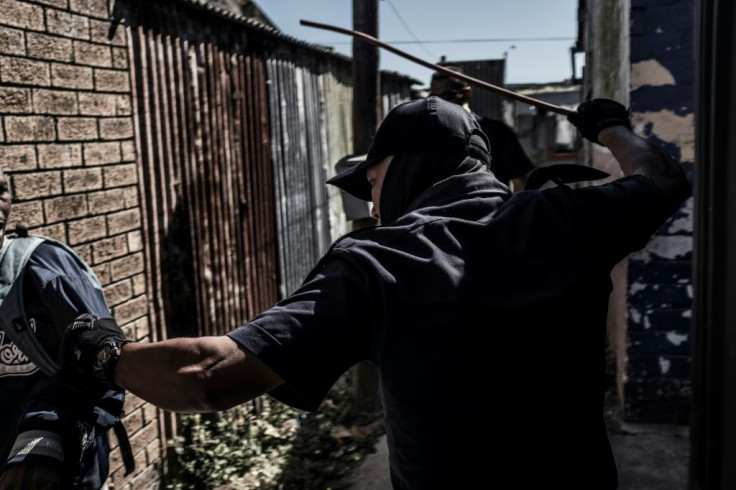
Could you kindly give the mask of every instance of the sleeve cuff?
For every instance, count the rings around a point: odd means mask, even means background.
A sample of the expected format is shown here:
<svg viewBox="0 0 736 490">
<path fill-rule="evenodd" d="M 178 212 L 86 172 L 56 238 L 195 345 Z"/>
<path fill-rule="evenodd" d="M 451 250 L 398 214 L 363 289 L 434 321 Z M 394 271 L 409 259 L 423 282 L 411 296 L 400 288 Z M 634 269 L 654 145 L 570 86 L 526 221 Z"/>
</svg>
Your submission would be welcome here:
<svg viewBox="0 0 736 490">
<path fill-rule="evenodd" d="M 29 459 L 35 459 L 39 457 L 52 459 L 61 462 L 64 460 L 64 450 L 62 437 L 58 434 L 53 432 L 41 430 L 29 430 L 18 435 L 10 452 L 7 464 L 17 463 Z"/>
</svg>

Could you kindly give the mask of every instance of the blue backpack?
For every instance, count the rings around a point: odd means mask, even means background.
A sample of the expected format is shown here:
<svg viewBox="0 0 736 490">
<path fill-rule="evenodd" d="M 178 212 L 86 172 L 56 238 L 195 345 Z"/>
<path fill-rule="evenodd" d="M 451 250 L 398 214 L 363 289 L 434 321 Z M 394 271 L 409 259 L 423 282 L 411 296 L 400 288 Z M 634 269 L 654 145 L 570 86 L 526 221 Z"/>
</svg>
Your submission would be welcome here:
<svg viewBox="0 0 736 490">
<path fill-rule="evenodd" d="M 65 454 L 62 469 L 64 488 L 95 489 L 102 487 L 109 473 L 109 448 L 107 432 L 112 427 L 118 439 L 127 475 L 134 470 L 134 462 L 126 431 L 120 420 L 124 398 L 123 390 L 101 390 L 69 377 L 42 346 L 30 326 L 24 306 L 24 272 L 30 258 L 38 246 L 45 243 L 62 248 L 75 260 L 93 287 L 94 293 L 106 304 L 101 284 L 91 268 L 68 246 L 50 238 L 27 235 L 20 230 L 19 237 L 5 240 L 0 252 L 0 330 L 48 377 L 36 387 L 24 409 L 24 414 L 19 424 L 19 433 L 45 430 L 59 435 L 64 440 Z M 42 457 L 35 457 L 21 454 L 10 458 L 6 464 L 13 464 L 22 462 L 55 463 Z"/>
</svg>

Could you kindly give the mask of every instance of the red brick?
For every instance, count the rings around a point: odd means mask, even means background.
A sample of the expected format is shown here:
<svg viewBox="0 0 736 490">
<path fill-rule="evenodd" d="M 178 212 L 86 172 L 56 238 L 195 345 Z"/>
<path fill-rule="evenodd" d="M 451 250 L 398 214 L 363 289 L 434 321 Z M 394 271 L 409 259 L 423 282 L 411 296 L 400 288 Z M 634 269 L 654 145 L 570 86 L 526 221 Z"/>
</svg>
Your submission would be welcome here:
<svg viewBox="0 0 736 490">
<path fill-rule="evenodd" d="M 32 170 L 36 169 L 37 163 L 35 147 L 27 145 L 0 145 L 0 167 L 9 172 Z"/>
<path fill-rule="evenodd" d="M 35 141 L 39 142 L 52 141 L 56 138 L 54 119 L 50 117 L 38 116 L 19 116 L 13 117 L 9 116 L 5 118 L 5 129 L 8 142 L 30 142 Z"/>
<path fill-rule="evenodd" d="M 105 297 L 107 298 L 108 304 L 112 307 L 116 306 L 132 298 L 133 297 L 132 286 L 132 280 L 125 280 L 107 286 L 105 289 Z"/>
<path fill-rule="evenodd" d="M 135 410 L 130 413 L 125 414 L 122 419 L 123 424 L 130 433 L 135 433 L 139 431 L 145 426 L 143 414 L 143 408 L 138 408 L 140 409 Z"/>
<path fill-rule="evenodd" d="M 65 168 L 82 165 L 82 148 L 81 144 L 47 144 L 47 145 L 38 145 L 39 161 L 41 168 Z"/>
<path fill-rule="evenodd" d="M 34 2 L 55 7 L 64 9 L 67 8 L 67 0 L 34 0 Z"/>
<path fill-rule="evenodd" d="M 143 250 L 143 246 L 142 233 L 139 231 L 134 231 L 129 233 L 128 234 L 128 246 L 130 252 L 135 252 Z"/>
<path fill-rule="evenodd" d="M 0 26 L 0 54 L 21 55 L 21 56 L 25 55 L 25 49 L 24 34 L 22 30 Z"/>
<path fill-rule="evenodd" d="M 160 462 L 163 456 L 162 446 L 163 446 L 160 439 L 156 439 L 150 443 L 146 448 L 146 460 L 149 465 Z M 158 409 L 152 405 L 147 405 L 147 407 L 151 407 L 156 410 Z"/>
<path fill-rule="evenodd" d="M 34 111 L 38 114 L 67 115 L 74 115 L 78 113 L 77 98 L 74 92 L 58 90 L 34 89 L 33 94 L 33 103 Z"/>
<path fill-rule="evenodd" d="M 123 408 L 123 413 L 128 414 L 143 406 L 146 402 L 135 394 L 126 391 L 125 398 Z"/>
<path fill-rule="evenodd" d="M 44 60 L 50 60 L 68 62 L 72 61 L 72 42 L 70 39 L 38 33 L 30 32 L 26 32 L 27 53 L 29 57 Z"/>
<path fill-rule="evenodd" d="M 128 253 L 127 242 L 124 235 L 101 240 L 93 244 L 93 250 L 94 262 L 95 264 L 103 262 L 126 255 Z"/>
<path fill-rule="evenodd" d="M 158 420 L 159 410 L 155 405 L 151 404 L 146 404 L 142 409 L 143 415 L 143 419 L 145 423 L 153 422 Z"/>
<path fill-rule="evenodd" d="M 13 203 L 10 218 L 11 228 L 17 224 L 21 224 L 27 227 L 36 227 L 42 225 L 44 222 L 44 218 L 43 207 L 41 201 L 31 201 L 27 202 L 17 202 Z"/>
<path fill-rule="evenodd" d="M 138 208 L 127 210 L 108 215 L 107 219 L 109 229 L 114 231 L 115 233 L 119 233 L 137 229 L 140 228 L 141 224 L 140 213 Z"/>
<path fill-rule="evenodd" d="M 146 276 L 143 274 L 139 274 L 132 277 L 133 294 L 137 296 L 140 295 L 145 294 L 147 289 Z"/>
<path fill-rule="evenodd" d="M 136 253 L 110 262 L 111 280 L 115 281 L 130 277 L 144 272 L 144 258 L 142 253 Z"/>
<path fill-rule="evenodd" d="M 89 16 L 107 20 L 109 17 L 108 0 L 70 0 L 69 7 L 71 11 Z"/>
<path fill-rule="evenodd" d="M 96 90 L 110 92 L 130 92 L 130 87 L 129 76 L 127 71 L 101 69 L 95 69 L 94 77 Z"/>
<path fill-rule="evenodd" d="M 100 119 L 100 138 L 104 140 L 116 140 L 132 138 L 134 135 L 132 118 L 126 117 L 120 118 L 104 118 Z"/>
<path fill-rule="evenodd" d="M 62 190 L 61 183 L 61 176 L 60 172 L 35 172 L 24 174 L 16 174 L 11 176 L 15 200 L 27 200 L 37 198 L 41 198 L 61 194 Z"/>
<path fill-rule="evenodd" d="M 121 116 L 127 116 L 132 115 L 131 100 L 131 96 L 126 94 L 124 95 L 117 95 L 117 102 L 116 115 Z"/>
<path fill-rule="evenodd" d="M 80 40 L 90 40 L 89 20 L 85 17 L 53 9 L 47 9 L 46 14 L 47 32 Z"/>
<path fill-rule="evenodd" d="M 26 85 L 43 86 L 50 86 L 50 67 L 49 63 L 42 61 L 37 61 L 19 58 L 0 57 L 0 82 Z"/>
<path fill-rule="evenodd" d="M 115 187 L 135 184 L 138 182 L 137 173 L 137 169 L 135 164 L 125 164 L 123 165 L 118 165 L 110 167 L 105 167 L 103 171 L 104 172 L 103 177 L 104 177 L 105 187 Z M 137 205 L 137 198 L 135 203 Z"/>
<path fill-rule="evenodd" d="M 136 153 L 135 142 L 132 140 L 129 140 L 121 142 L 122 158 L 123 162 L 136 162 Z"/>
<path fill-rule="evenodd" d="M 103 264 L 92 267 L 95 274 L 100 282 L 103 286 L 110 283 L 110 269 L 109 264 Z"/>
<path fill-rule="evenodd" d="M 120 69 L 127 69 L 129 65 L 128 64 L 128 58 L 127 49 L 123 48 L 113 48 L 112 53 L 112 67 Z"/>
<path fill-rule="evenodd" d="M 98 168 L 92 168 L 88 169 L 68 170 L 63 172 L 63 176 L 64 192 L 68 194 L 73 193 L 94 190 L 98 190 L 102 188 L 102 171 Z"/>
<path fill-rule="evenodd" d="M 45 201 L 44 206 L 47 221 L 52 223 L 77 218 L 83 217 L 87 215 L 87 203 L 84 195 L 73 195 L 71 196 L 65 196 Z"/>
<path fill-rule="evenodd" d="M 90 210 L 92 209 L 99 213 L 105 213 L 122 209 L 124 209 L 125 205 L 124 201 L 121 197 L 121 189 L 115 189 L 98 192 L 88 194 Z"/>
<path fill-rule="evenodd" d="M 131 300 L 114 308 L 114 317 L 119 324 L 125 324 L 148 314 L 147 305 L 147 299 L 144 295 Z"/>
<path fill-rule="evenodd" d="M 67 227 L 69 239 L 69 244 L 74 245 L 105 237 L 107 231 L 104 216 L 95 216 L 95 217 L 74 221 L 68 222 Z"/>
<path fill-rule="evenodd" d="M 126 208 L 138 207 L 140 204 L 138 188 L 137 186 L 130 186 L 122 190 L 122 196 L 124 200 Z"/>
<path fill-rule="evenodd" d="M 89 115 L 104 116 L 117 115 L 117 95 L 109 94 L 87 93 L 78 93 L 80 113 L 83 115 Z"/>
<path fill-rule="evenodd" d="M 31 95 L 31 91 L 28 89 L 23 89 L 7 87 L 0 87 L 0 113 L 11 114 L 27 114 L 32 112 Z"/>
<path fill-rule="evenodd" d="M 138 341 L 143 340 L 150 336 L 150 322 L 148 316 L 143 316 L 145 317 L 140 318 L 131 324 L 133 326 L 135 334 L 133 338 Z M 147 420 L 146 423 L 147 423 L 151 420 Z"/>
<path fill-rule="evenodd" d="M 108 68 L 112 66 L 112 56 L 111 49 L 108 45 L 97 44 L 80 41 L 74 41 L 74 59 L 76 64 L 89 65 L 99 67 L 106 67 Z"/>
<path fill-rule="evenodd" d="M 137 341 L 142 341 L 149 338 L 151 336 L 150 323 L 147 315 L 139 320 L 136 324 L 135 337 Z"/>
<path fill-rule="evenodd" d="M 66 242 L 65 229 L 63 223 L 58 223 L 58 224 L 41 227 L 32 230 L 32 233 L 38 235 L 47 237 L 55 239 L 62 242 Z"/>
<path fill-rule="evenodd" d="M 98 139 L 97 123 L 97 119 L 93 118 L 59 118 L 57 124 L 59 141 L 75 141 L 94 140 Z"/>
<path fill-rule="evenodd" d="M 111 44 L 115 46 L 127 46 L 125 29 L 122 24 L 117 26 L 113 32 L 111 32 L 111 23 L 107 21 L 90 20 L 90 26 L 91 40 L 103 44 Z"/>
<path fill-rule="evenodd" d="M 53 87 L 77 89 L 94 89 L 93 72 L 93 68 L 78 66 L 53 63 L 51 66 L 51 78 Z"/>
<path fill-rule="evenodd" d="M 145 450 L 145 448 L 149 443 L 158 438 L 158 423 L 154 422 L 146 425 L 131 436 L 130 441 L 133 454 L 137 454 L 140 452 Z"/>
<path fill-rule="evenodd" d="M 0 0 L 0 24 L 8 25 L 21 28 L 42 31 L 44 30 L 44 21 L 43 8 L 39 6 L 33 5 L 17 0 Z"/>
<path fill-rule="evenodd" d="M 83 261 L 88 264 L 92 264 L 92 254 L 91 245 L 87 244 L 81 244 L 83 245 L 78 245 L 74 247 L 76 252 Z"/>
<path fill-rule="evenodd" d="M 103 143 L 87 143 L 84 147 L 84 157 L 85 165 L 102 165 L 118 163 L 122 161 L 120 146 L 119 142 L 107 142 Z"/>
<path fill-rule="evenodd" d="M 28 89 L 23 89 L 7 87 L 0 87 L 0 113 L 11 114 L 27 114 L 32 112 L 31 97 L 31 91 Z"/>
</svg>

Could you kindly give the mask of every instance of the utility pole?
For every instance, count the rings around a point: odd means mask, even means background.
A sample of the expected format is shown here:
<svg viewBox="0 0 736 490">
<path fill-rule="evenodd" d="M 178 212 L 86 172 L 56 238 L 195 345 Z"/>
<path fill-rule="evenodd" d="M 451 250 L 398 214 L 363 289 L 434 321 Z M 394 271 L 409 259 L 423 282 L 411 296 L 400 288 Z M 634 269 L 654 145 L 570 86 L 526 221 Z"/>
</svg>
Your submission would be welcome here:
<svg viewBox="0 0 736 490">
<path fill-rule="evenodd" d="M 379 56 L 377 47 L 360 40 L 353 40 L 353 126 L 354 154 L 367 154 L 378 125 L 380 101 Z M 365 409 L 376 411 L 380 410 L 381 406 L 379 391 L 378 373 L 374 365 L 364 360 L 353 369 L 353 391 L 357 404 Z M 353 29 L 378 38 L 378 0 L 353 0 Z M 353 230 L 372 224 L 372 218 L 353 222 Z"/>
</svg>

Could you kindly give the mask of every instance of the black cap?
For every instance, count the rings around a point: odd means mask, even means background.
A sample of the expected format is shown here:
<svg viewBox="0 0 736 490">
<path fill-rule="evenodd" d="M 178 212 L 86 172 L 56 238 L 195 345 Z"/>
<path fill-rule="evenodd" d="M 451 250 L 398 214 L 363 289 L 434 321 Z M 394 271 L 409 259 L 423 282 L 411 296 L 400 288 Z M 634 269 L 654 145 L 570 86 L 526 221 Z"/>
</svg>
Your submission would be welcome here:
<svg viewBox="0 0 736 490">
<path fill-rule="evenodd" d="M 365 176 L 366 169 L 390 155 L 405 152 L 439 152 L 468 150 L 470 145 L 480 146 L 487 154 L 489 146 L 487 138 L 482 132 L 474 117 L 461 106 L 443 100 L 435 96 L 431 96 L 425 99 L 403 103 L 392 109 L 384 119 L 378 129 L 371 147 L 364 160 L 327 181 L 358 198 L 371 201 L 371 188 Z"/>
</svg>

